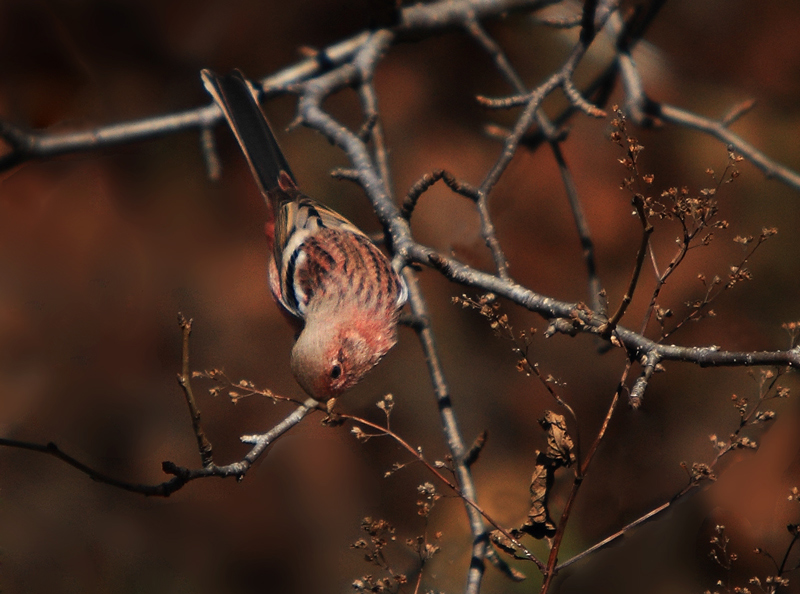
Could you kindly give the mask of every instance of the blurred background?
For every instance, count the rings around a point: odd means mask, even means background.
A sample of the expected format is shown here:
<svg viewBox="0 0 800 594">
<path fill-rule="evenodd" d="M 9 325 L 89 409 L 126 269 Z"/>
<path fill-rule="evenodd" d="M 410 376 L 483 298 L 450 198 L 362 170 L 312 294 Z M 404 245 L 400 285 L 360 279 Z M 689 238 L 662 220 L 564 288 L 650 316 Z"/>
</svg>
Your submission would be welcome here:
<svg viewBox="0 0 800 594">
<path fill-rule="evenodd" d="M 162 460 L 196 468 L 199 462 L 186 405 L 175 378 L 180 368 L 179 311 L 194 319 L 190 363 L 194 370 L 216 368 L 282 394 L 303 397 L 287 368 L 293 336 L 268 294 L 262 201 L 229 132 L 218 127 L 222 179 L 209 181 L 195 133 L 30 162 L 0 176 L 0 436 L 40 443 L 51 441 L 94 468 L 129 482 L 160 483 Z M 346 592 L 362 574 L 383 575 L 352 549 L 362 517 L 385 518 L 396 527 L 397 540 L 385 552 L 394 570 L 414 576 L 419 564 L 404 540 L 441 531 L 440 552 L 425 569 L 422 590 L 459 592 L 469 563 L 470 541 L 463 505 L 444 489 L 427 525 L 416 515 L 417 485 L 434 478 L 417 464 L 384 479 L 385 470 L 410 458 L 386 437 L 359 444 L 345 427 L 323 428 L 315 414 L 278 441 L 240 483 L 219 479 L 196 481 L 165 500 L 132 494 L 99 484 L 52 458 L 15 449 L 0 449 L 0 592 Z M 239 68 L 255 79 L 298 61 L 301 46 L 324 47 L 365 29 L 372 13 L 370 2 L 311 2 L 103 0 L 6 0 L 0 4 L 0 119 L 51 132 L 79 130 L 206 105 L 198 70 Z M 758 545 L 780 559 L 790 540 L 785 525 L 800 520 L 798 504 L 786 500 L 791 486 L 800 486 L 798 403 L 793 399 L 775 403 L 778 419 L 756 437 L 761 449 L 734 454 L 721 465 L 717 482 L 622 541 L 559 575 L 559 591 L 703 592 L 721 578 L 735 586 L 773 571 L 767 558 L 749 553 Z M 800 171 L 800 40 L 800 5 L 795 1 L 673 0 L 659 14 L 637 58 L 649 96 L 717 119 L 742 100 L 756 98 L 758 106 L 733 129 L 778 162 Z M 758 397 L 758 370 L 704 369 L 673 363 L 652 381 L 640 411 L 620 406 L 580 494 L 560 557 L 575 555 L 673 496 L 688 482 L 682 463 L 712 461 L 711 434 L 726 438 L 739 424 L 731 396 Z M 462 33 L 454 31 L 392 47 L 375 76 L 398 197 L 423 174 L 441 167 L 476 185 L 498 156 L 500 146 L 482 133 L 486 123 L 510 124 L 512 114 L 485 112 L 473 98 L 510 92 L 486 56 Z M 426 269 L 421 275 L 460 426 L 468 442 L 487 428 L 489 441 L 473 470 L 483 508 L 506 526 L 518 526 L 526 517 L 535 452 L 546 444 L 536 420 L 555 405 L 539 384 L 517 372 L 509 344 L 495 338 L 484 319 L 449 302 L 464 290 Z M 685 302 L 703 297 L 699 274 L 725 276 L 744 257 L 735 235 L 758 235 L 764 225 L 780 229 L 747 265 L 754 277 L 715 302 L 716 317 L 686 327 L 670 338 L 679 344 L 717 345 L 732 350 L 779 349 L 790 343 L 781 323 L 799 320 L 800 195 L 744 162 L 741 178 L 719 192 L 720 216 L 731 224 L 708 248 L 695 250 L 665 288 L 661 305 L 685 315 Z M 560 177 L 550 152 L 520 150 L 491 197 L 491 211 L 515 279 L 538 292 L 566 301 L 588 301 L 585 266 Z M 609 122 L 578 116 L 564 146 L 593 234 L 601 280 L 615 306 L 628 281 L 641 231 L 621 184 L 620 150 L 608 140 Z M 436 461 L 447 454 L 421 350 L 412 331 L 401 328 L 400 344 L 368 378 L 338 403 L 342 411 L 383 422 L 375 403 L 388 392 L 396 398 L 391 428 Z M 600 355 L 589 336 L 542 338 L 542 319 L 504 304 L 515 328 L 539 327 L 531 352 L 542 370 L 565 383 L 560 393 L 577 410 L 584 448 L 599 427 L 625 364 L 619 351 Z M 668 127 L 635 133 L 644 146 L 642 169 L 655 175 L 654 188 L 711 186 L 706 169 L 723 172 L 726 147 L 694 132 Z M 314 131 L 299 129 L 279 136 L 301 186 L 370 231 L 378 227 L 359 188 L 328 176 L 345 158 Z M 477 267 L 491 269 L 472 206 L 437 185 L 423 197 L 411 223 L 417 239 Z M 247 452 L 238 436 L 268 429 L 292 409 L 253 397 L 233 404 L 200 379 L 194 385 L 218 464 L 234 461 Z M 548 76 L 569 53 L 577 33 L 541 28 L 528 15 L 486 24 L 531 88 Z M 715 524 L 725 524 L 739 560 L 729 575 L 707 558 Z M 516 585 L 489 567 L 484 592 L 534 592 L 540 579 L 531 566 L 515 564 L 531 578 Z M 354 92 L 330 98 L 324 106 L 351 127 L 362 121 Z M 678 227 L 664 222 L 652 237 L 661 265 L 672 258 Z M 623 324 L 638 329 L 653 281 L 646 267 L 640 292 Z M 272 100 L 265 109 L 280 131 L 294 118 L 294 98 Z M 577 74 L 586 83 L 611 58 L 600 41 Z M 557 518 L 571 478 L 563 471 L 550 501 Z M 553 116 L 564 102 L 556 97 L 545 104 Z M 544 558 L 544 545 L 529 543 Z"/>
</svg>

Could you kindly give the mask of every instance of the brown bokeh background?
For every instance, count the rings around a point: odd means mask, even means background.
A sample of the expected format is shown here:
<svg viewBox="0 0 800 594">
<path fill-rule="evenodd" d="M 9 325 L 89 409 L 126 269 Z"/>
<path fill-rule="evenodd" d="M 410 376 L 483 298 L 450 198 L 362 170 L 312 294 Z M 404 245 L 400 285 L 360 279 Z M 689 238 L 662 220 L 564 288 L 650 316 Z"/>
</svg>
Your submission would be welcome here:
<svg viewBox="0 0 800 594">
<path fill-rule="evenodd" d="M 219 183 L 208 180 L 195 133 L 26 164 L 0 176 L 0 436 L 43 443 L 50 440 L 97 469 L 128 481 L 159 483 L 163 459 L 194 467 L 199 463 L 186 407 L 175 379 L 180 363 L 179 310 L 194 319 L 192 369 L 218 368 L 284 394 L 302 396 L 287 367 L 293 336 L 267 293 L 262 204 L 230 134 L 217 130 L 224 173 Z M 15 449 L 0 449 L 0 591 L 5 592 L 344 592 L 364 573 L 380 574 L 351 549 L 362 516 L 385 517 L 397 527 L 397 543 L 386 551 L 395 571 L 414 571 L 416 558 L 401 543 L 426 529 L 416 512 L 416 485 L 433 477 L 416 464 L 386 479 L 383 472 L 409 457 L 387 438 L 358 444 L 345 428 L 319 427 L 317 415 L 277 442 L 243 481 L 198 480 L 166 500 L 145 498 L 96 483 L 54 459 Z M 240 68 L 254 78 L 295 62 L 301 45 L 322 47 L 361 30 L 369 21 L 369 2 L 260 2 L 101 0 L 8 0 L 0 5 L 0 118 L 52 132 L 85 128 L 206 105 L 198 71 Z M 717 118 L 742 99 L 757 98 L 759 106 L 733 128 L 775 160 L 800 171 L 800 6 L 796 1 L 676 0 L 666 5 L 637 56 L 650 96 Z M 797 401 L 777 402 L 778 419 L 762 437 L 760 451 L 732 455 L 712 487 L 560 577 L 560 591 L 704 591 L 726 575 L 707 559 L 713 525 L 727 524 L 739 560 L 733 583 L 771 571 L 766 559 L 747 553 L 758 545 L 780 557 L 790 540 L 784 526 L 800 516 L 787 491 L 800 482 Z M 580 495 L 561 555 L 564 560 L 673 496 L 687 481 L 679 463 L 711 460 L 710 433 L 725 438 L 739 421 L 730 395 L 754 398 L 759 386 L 744 369 L 706 370 L 674 363 L 653 380 L 641 411 L 620 408 Z M 473 97 L 509 92 L 489 61 L 463 34 L 453 32 L 393 48 L 375 75 L 391 156 L 395 190 L 400 196 L 420 175 L 439 167 L 476 184 L 498 155 L 498 144 L 482 135 L 482 125 L 510 117 L 480 110 Z M 462 290 L 430 270 L 421 273 L 460 426 L 468 440 L 488 428 L 490 441 L 474 471 L 483 507 L 506 526 L 524 519 L 535 450 L 545 445 L 536 421 L 553 404 L 539 385 L 516 372 L 509 345 L 494 338 L 484 320 L 449 303 Z M 719 299 L 715 316 L 678 332 L 675 342 L 745 350 L 785 348 L 789 339 L 780 324 L 798 319 L 799 194 L 743 163 L 741 178 L 720 193 L 721 216 L 731 223 L 709 248 L 695 251 L 665 289 L 663 304 L 682 313 L 684 302 L 702 295 L 696 274 L 723 275 L 743 254 L 732 238 L 776 225 L 781 233 L 763 246 L 749 266 L 755 279 Z M 562 186 L 551 154 L 519 152 L 492 196 L 491 209 L 515 279 L 537 291 L 565 300 L 587 300 L 584 266 Z M 580 117 L 564 147 L 593 231 L 601 278 L 613 303 L 620 298 L 631 269 L 639 232 L 626 195 L 617 189 L 624 174 L 606 121 Z M 391 427 L 435 461 L 447 455 L 424 362 L 413 332 L 403 329 L 399 345 L 379 368 L 339 404 L 343 411 L 382 421 L 374 402 L 390 391 L 397 401 Z M 541 369 L 566 383 L 561 392 L 577 411 L 585 444 L 598 428 L 624 365 L 619 352 L 599 356 L 589 337 L 540 337 L 532 347 Z M 644 169 L 655 173 L 655 187 L 708 185 L 705 168 L 724 169 L 726 147 L 697 133 L 669 128 L 641 133 Z M 330 180 L 329 169 L 345 164 L 342 155 L 311 130 L 300 129 L 280 137 L 303 187 L 370 230 L 377 228 L 363 196 L 352 184 Z M 417 239 L 482 268 L 490 265 L 471 205 L 436 186 L 421 202 L 412 223 Z M 237 436 L 267 429 L 290 410 L 253 397 L 233 404 L 197 383 L 203 419 L 220 464 L 244 454 Z M 531 87 L 548 75 L 569 51 L 572 35 L 539 27 L 522 16 L 488 25 Z M 448 496 L 436 505 L 427 532 L 442 531 L 441 551 L 426 569 L 422 588 L 454 592 L 462 588 L 471 549 L 462 503 Z M 534 569 L 518 565 L 533 578 L 515 585 L 489 567 L 484 591 L 527 592 L 537 589 Z M 359 125 L 355 95 L 344 91 L 325 105 L 347 124 Z M 670 257 L 677 229 L 666 224 L 657 228 L 653 241 L 663 263 Z M 266 109 L 279 128 L 293 119 L 294 103 L 289 97 L 272 101 Z M 653 274 L 647 274 L 625 325 L 638 328 Z M 599 48 L 578 73 L 585 81 L 609 58 Z M 542 326 L 541 319 L 509 306 L 515 327 Z M 551 499 L 560 510 L 570 477 L 564 472 Z"/>
</svg>

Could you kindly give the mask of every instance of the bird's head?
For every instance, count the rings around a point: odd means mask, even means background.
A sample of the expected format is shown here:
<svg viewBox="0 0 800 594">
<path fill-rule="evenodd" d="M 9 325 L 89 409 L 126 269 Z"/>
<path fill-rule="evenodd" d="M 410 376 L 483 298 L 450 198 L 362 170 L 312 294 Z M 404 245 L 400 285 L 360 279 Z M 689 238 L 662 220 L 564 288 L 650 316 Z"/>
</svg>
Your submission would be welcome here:
<svg viewBox="0 0 800 594">
<path fill-rule="evenodd" d="M 359 382 L 368 371 L 374 367 L 396 342 L 396 319 L 392 316 L 368 316 L 360 311 L 349 317 L 344 311 L 330 316 L 314 316 L 308 319 L 294 346 L 291 357 L 291 367 L 295 378 L 308 394 L 318 400 L 325 401 L 338 396 Z"/>
</svg>

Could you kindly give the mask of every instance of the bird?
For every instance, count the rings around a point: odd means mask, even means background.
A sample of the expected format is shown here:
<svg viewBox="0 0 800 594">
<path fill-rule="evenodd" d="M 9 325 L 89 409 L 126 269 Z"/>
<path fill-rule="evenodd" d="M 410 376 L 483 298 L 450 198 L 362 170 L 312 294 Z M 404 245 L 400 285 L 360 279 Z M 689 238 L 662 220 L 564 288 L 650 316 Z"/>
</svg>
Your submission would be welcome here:
<svg viewBox="0 0 800 594">
<path fill-rule="evenodd" d="M 269 123 L 257 102 L 254 89 L 239 70 L 221 76 L 204 69 L 201 74 L 205 88 L 222 111 L 245 156 L 258 187 L 266 201 L 269 212 L 265 230 L 271 254 L 268 266 L 269 287 L 276 302 L 298 333 L 291 353 L 290 366 L 295 379 L 308 395 L 321 402 L 336 398 L 361 380 L 396 343 L 399 312 L 409 297 L 407 286 L 388 258 L 365 233 L 343 216 L 301 192 Z"/>
</svg>

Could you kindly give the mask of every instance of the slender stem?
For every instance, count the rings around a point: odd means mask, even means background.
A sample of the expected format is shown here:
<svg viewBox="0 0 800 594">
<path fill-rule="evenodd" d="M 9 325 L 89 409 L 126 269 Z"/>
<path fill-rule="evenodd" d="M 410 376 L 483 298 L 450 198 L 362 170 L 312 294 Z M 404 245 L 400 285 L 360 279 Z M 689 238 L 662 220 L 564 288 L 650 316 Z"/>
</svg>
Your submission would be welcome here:
<svg viewBox="0 0 800 594">
<path fill-rule="evenodd" d="M 556 532 L 553 538 L 542 585 L 539 593 L 546 594 L 558 572 L 558 555 L 563 539 L 573 506 L 585 476 L 604 437 L 614 413 L 631 366 L 632 361 L 628 360 L 617 388 L 615 391 L 603 422 L 599 431 L 589 449 L 581 466 L 576 469 L 576 475 L 559 521 Z"/>
<path fill-rule="evenodd" d="M 201 425 L 201 414 L 196 404 L 191 383 L 191 374 L 189 360 L 189 342 L 192 326 L 192 320 L 185 318 L 183 314 L 179 314 L 179 321 L 182 331 L 182 369 L 178 377 L 178 381 L 184 393 L 190 413 L 190 417 L 195 435 L 201 460 L 202 466 L 206 468 L 213 466 L 213 447 L 207 438 Z"/>
<path fill-rule="evenodd" d="M 628 287 L 618 308 L 601 330 L 601 335 L 608 336 L 612 333 L 623 316 L 632 300 L 644 262 L 647 253 L 649 242 L 649 238 L 654 228 L 648 223 L 643 230 L 634 268 Z"/>
</svg>

